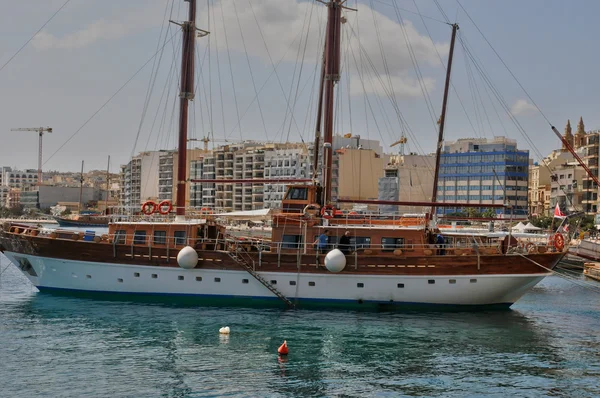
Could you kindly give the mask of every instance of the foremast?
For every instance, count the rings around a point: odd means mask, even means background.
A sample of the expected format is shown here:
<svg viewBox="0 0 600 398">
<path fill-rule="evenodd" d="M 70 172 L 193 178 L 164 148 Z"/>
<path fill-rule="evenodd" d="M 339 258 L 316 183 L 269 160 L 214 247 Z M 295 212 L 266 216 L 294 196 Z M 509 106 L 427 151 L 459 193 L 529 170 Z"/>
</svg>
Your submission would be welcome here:
<svg viewBox="0 0 600 398">
<path fill-rule="evenodd" d="M 195 43 L 196 27 L 195 23 L 196 17 L 196 0 L 186 0 L 189 4 L 188 20 L 180 24 L 183 33 L 182 46 L 182 51 L 180 95 L 179 126 L 178 155 L 178 163 L 176 205 L 176 216 L 181 217 L 185 216 L 186 200 L 187 172 L 188 113 L 189 101 L 194 100 L 194 75 Z"/>
</svg>

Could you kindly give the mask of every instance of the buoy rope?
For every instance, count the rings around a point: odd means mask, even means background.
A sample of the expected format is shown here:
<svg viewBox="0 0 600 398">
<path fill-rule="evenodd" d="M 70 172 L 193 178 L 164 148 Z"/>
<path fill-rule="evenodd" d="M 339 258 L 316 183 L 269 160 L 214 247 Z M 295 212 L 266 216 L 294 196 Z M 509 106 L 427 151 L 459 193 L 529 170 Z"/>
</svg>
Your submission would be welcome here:
<svg viewBox="0 0 600 398">
<path fill-rule="evenodd" d="M 546 267 L 539 263 L 521 254 L 517 254 L 520 256 L 533 263 L 546 270 L 550 272 L 554 275 L 571 282 L 576 285 L 593 291 L 596 293 L 600 294 L 600 288 L 594 284 L 576 279 L 575 278 L 565 274 L 562 274 L 558 272 Z"/>
</svg>

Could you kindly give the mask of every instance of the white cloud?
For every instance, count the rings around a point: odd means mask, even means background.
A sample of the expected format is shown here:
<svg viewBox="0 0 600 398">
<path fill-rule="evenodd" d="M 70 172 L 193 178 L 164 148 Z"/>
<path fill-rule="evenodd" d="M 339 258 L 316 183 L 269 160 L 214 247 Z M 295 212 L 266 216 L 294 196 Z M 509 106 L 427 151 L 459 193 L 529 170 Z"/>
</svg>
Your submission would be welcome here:
<svg viewBox="0 0 600 398">
<path fill-rule="evenodd" d="M 261 58 L 265 63 L 269 62 L 269 53 L 274 63 L 282 59 L 291 62 L 296 62 L 297 56 L 304 54 L 304 60 L 313 63 L 320 60 L 323 43 L 322 32 L 325 28 L 327 8 L 317 2 L 299 2 L 295 0 L 272 0 L 252 1 L 252 5 L 247 1 L 222 0 L 210 10 L 215 19 L 211 28 L 213 37 L 219 49 L 224 50 L 228 46 L 230 50 L 245 52 L 244 45 L 239 30 L 243 31 L 246 48 L 250 56 Z M 404 37 L 405 32 L 414 53 L 420 65 L 439 67 L 440 63 L 436 50 L 444 57 L 448 51 L 448 43 L 432 43 L 428 36 L 421 35 L 410 21 L 405 20 L 404 29 L 395 21 L 363 4 L 359 4 L 357 12 L 348 11 L 344 14 L 348 20 L 342 27 L 342 52 L 347 52 L 349 64 L 342 66 L 345 73 L 350 73 L 354 82 L 352 89 L 353 94 L 373 93 L 384 95 L 384 89 L 379 81 L 387 83 L 389 78 L 392 82 L 396 94 L 403 96 L 421 96 L 421 90 L 415 77 L 414 68 Z M 365 84 L 364 92 L 357 71 L 357 62 L 362 62 Z M 428 90 L 434 89 L 435 81 L 432 77 L 426 77 L 423 81 Z M 369 82 L 376 74 L 378 76 L 374 87 Z M 375 26 L 374 18 L 380 31 L 378 36 Z M 257 26 L 261 26 L 262 38 L 259 30 Z M 265 41 L 268 48 L 268 54 L 265 48 Z M 305 21 L 312 15 L 310 22 Z M 385 54 L 385 63 L 381 54 Z M 227 33 L 227 44 L 224 40 Z"/>
<path fill-rule="evenodd" d="M 150 27 L 161 25 L 165 8 L 163 3 L 154 0 L 147 2 L 143 8 L 131 10 L 122 10 L 116 16 L 100 18 L 95 20 L 84 27 L 74 32 L 61 35 L 57 35 L 50 33 L 46 28 L 32 39 L 32 45 L 36 48 L 41 50 L 58 49 L 81 48 L 89 45 L 99 40 L 112 40 L 121 38 L 129 34 L 141 31 Z M 100 11 L 93 7 L 89 7 L 90 12 L 95 11 Z"/>
<path fill-rule="evenodd" d="M 518 99 L 511 107 L 511 113 L 514 115 L 526 114 L 530 114 L 536 111 L 536 107 L 530 103 L 525 99 Z"/>
</svg>

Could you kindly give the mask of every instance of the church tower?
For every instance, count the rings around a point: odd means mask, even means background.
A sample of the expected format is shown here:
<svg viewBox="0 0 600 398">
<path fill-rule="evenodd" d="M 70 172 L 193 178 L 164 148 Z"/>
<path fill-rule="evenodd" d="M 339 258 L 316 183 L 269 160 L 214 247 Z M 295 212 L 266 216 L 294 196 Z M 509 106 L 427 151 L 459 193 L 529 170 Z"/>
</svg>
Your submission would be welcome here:
<svg viewBox="0 0 600 398">
<path fill-rule="evenodd" d="M 581 116 L 578 124 L 576 133 L 574 137 L 574 148 L 577 149 L 582 147 L 586 145 L 586 136 L 585 127 L 583 121 Z"/>
<path fill-rule="evenodd" d="M 570 120 L 568 120 L 565 130 L 564 137 L 567 142 L 573 147 L 574 139 L 572 132 L 572 129 L 570 124 Z M 566 152 L 568 151 L 567 147 L 563 144 L 562 148 L 562 152 Z"/>
</svg>

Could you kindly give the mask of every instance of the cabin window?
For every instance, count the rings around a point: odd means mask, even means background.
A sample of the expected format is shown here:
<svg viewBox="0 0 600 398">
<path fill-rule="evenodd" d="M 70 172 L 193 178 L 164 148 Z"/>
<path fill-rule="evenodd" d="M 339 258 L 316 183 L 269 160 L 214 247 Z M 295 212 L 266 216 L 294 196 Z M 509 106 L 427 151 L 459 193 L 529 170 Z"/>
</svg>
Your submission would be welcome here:
<svg viewBox="0 0 600 398">
<path fill-rule="evenodd" d="M 202 281 L 202 277 L 200 276 L 196 276 L 196 281 Z"/>
<path fill-rule="evenodd" d="M 153 243 L 156 245 L 165 245 L 166 243 L 166 231 L 154 231 L 153 239 Z"/>
<path fill-rule="evenodd" d="M 134 233 L 134 244 L 144 244 L 146 241 L 146 231 L 144 231 L 136 230 Z"/>
<path fill-rule="evenodd" d="M 399 288 L 404 288 L 404 283 L 398 283 L 397 286 Z"/>
<path fill-rule="evenodd" d="M 428 284 L 435 284 L 435 280 L 428 280 Z"/>
<path fill-rule="evenodd" d="M 315 286 L 315 282 L 313 281 L 309 281 L 308 284 L 310 286 Z"/>
<path fill-rule="evenodd" d="M 140 273 L 136 272 L 134 273 L 134 277 L 140 277 Z"/>
<path fill-rule="evenodd" d="M 285 199 L 290 200 L 307 200 L 308 192 L 308 188 L 292 187 L 294 188 L 290 188 L 285 198 Z"/>
<path fill-rule="evenodd" d="M 121 283 L 123 283 L 123 279 L 122 278 L 118 278 L 118 282 Z"/>
<path fill-rule="evenodd" d="M 154 279 L 157 279 L 158 277 L 158 275 L 157 274 L 153 274 L 150 276 Z"/>
<path fill-rule="evenodd" d="M 117 230 L 114 237 L 116 245 L 117 244 L 125 244 L 126 236 L 126 230 Z"/>
<path fill-rule="evenodd" d="M 370 248 L 371 241 L 371 237 L 351 237 L 350 240 L 350 244 L 352 248 L 359 249 L 363 249 Z"/>
<path fill-rule="evenodd" d="M 382 250 L 387 251 L 392 251 L 396 249 L 403 248 L 404 246 L 404 238 L 398 238 L 382 237 L 381 242 Z"/>
<path fill-rule="evenodd" d="M 217 277 L 215 277 L 214 280 L 214 282 L 221 282 L 221 278 Z"/>
<path fill-rule="evenodd" d="M 364 288 L 364 283 L 357 283 L 357 288 Z"/>
<path fill-rule="evenodd" d="M 456 280 L 454 279 L 450 279 L 449 282 L 449 284 L 456 284 Z"/>
<path fill-rule="evenodd" d="M 174 234 L 174 242 L 176 246 L 179 245 L 185 245 L 186 241 L 186 232 L 184 231 L 175 231 Z"/>
<path fill-rule="evenodd" d="M 179 275 L 178 278 L 178 280 L 184 280 L 184 276 L 183 275 Z"/>
<path fill-rule="evenodd" d="M 296 285 L 296 281 L 289 281 L 289 283 L 291 286 L 295 286 Z"/>
<path fill-rule="evenodd" d="M 281 248 L 284 249 L 295 249 L 299 248 L 302 241 L 302 236 L 300 235 L 283 235 Z"/>
<path fill-rule="evenodd" d="M 242 282 L 244 284 L 248 284 L 249 282 L 249 280 L 247 279 L 243 279 Z"/>
<path fill-rule="evenodd" d="M 277 284 L 277 280 L 272 280 L 269 282 L 273 285 Z"/>
</svg>

